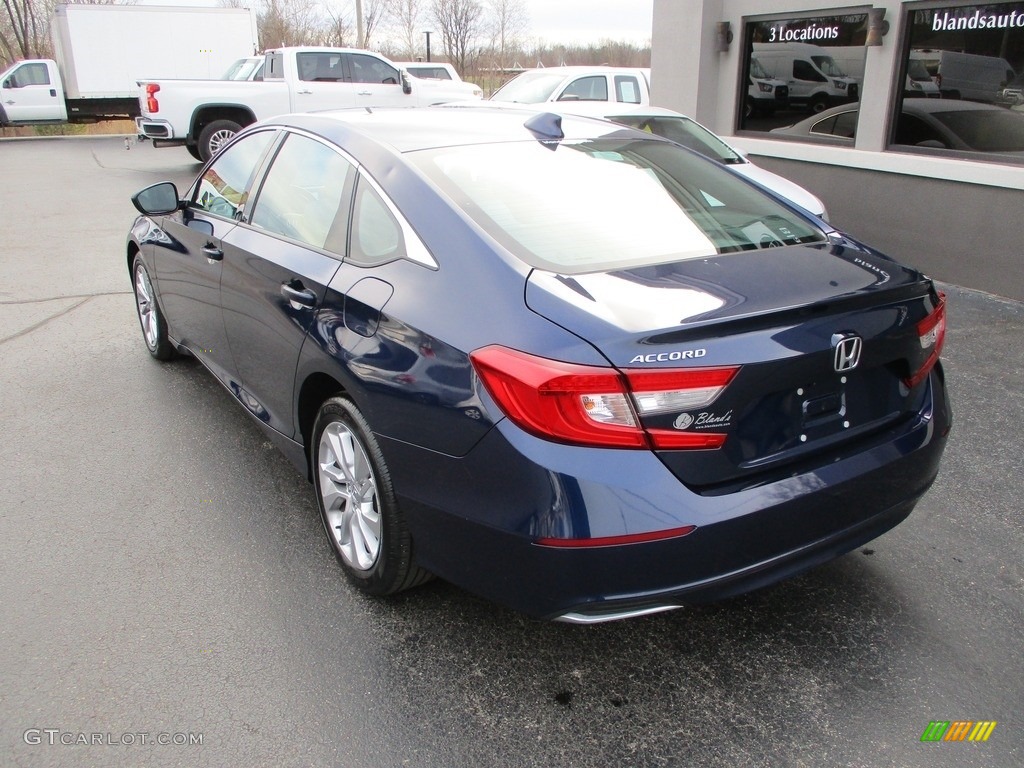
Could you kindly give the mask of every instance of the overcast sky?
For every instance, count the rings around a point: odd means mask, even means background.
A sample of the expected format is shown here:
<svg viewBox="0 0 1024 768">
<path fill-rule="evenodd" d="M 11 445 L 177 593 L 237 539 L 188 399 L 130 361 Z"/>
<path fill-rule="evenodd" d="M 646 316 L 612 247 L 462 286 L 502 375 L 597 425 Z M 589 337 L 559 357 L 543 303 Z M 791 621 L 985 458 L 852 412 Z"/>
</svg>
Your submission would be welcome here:
<svg viewBox="0 0 1024 768">
<path fill-rule="evenodd" d="M 599 41 L 603 39 L 622 40 L 643 44 L 651 39 L 653 0 L 524 0 L 529 15 L 530 27 L 530 37 L 548 42 L 567 43 L 587 43 Z"/>
<path fill-rule="evenodd" d="M 651 39 L 653 0 L 523 0 L 529 16 L 529 38 L 550 43 L 585 44 L 608 39 L 645 44 Z M 140 5 L 187 5 L 218 6 L 217 0 L 135 0 Z M 342 4 L 346 8 L 355 7 L 351 0 Z"/>
</svg>

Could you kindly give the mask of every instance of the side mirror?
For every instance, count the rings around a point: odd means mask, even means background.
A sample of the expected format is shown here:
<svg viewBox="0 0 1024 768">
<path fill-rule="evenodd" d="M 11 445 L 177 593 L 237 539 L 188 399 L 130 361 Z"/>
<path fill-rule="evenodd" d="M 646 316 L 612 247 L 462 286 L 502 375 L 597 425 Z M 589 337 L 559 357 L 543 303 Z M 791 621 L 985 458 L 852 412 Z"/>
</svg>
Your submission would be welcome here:
<svg viewBox="0 0 1024 768">
<path fill-rule="evenodd" d="M 162 182 L 146 188 L 135 194 L 131 199 L 133 204 L 138 211 L 145 215 L 155 216 L 171 214 L 183 207 L 182 203 L 179 199 L 178 192 L 175 185 L 171 182 Z"/>
<path fill-rule="evenodd" d="M 401 72 L 402 87 L 403 93 L 408 95 L 412 93 L 412 85 L 409 74 L 404 68 Z"/>
<path fill-rule="evenodd" d="M 2 87 L 5 89 L 10 89 L 15 87 L 12 83 L 12 79 L 8 78 L 3 81 Z"/>
</svg>

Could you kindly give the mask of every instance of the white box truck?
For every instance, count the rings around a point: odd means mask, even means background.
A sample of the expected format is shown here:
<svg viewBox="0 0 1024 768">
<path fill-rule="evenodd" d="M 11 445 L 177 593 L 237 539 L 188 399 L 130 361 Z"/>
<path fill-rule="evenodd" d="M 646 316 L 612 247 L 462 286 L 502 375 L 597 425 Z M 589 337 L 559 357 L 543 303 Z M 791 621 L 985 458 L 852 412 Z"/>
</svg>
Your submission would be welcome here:
<svg viewBox="0 0 1024 768">
<path fill-rule="evenodd" d="M 139 115 L 138 80 L 145 78 L 218 78 L 237 58 L 253 54 L 258 46 L 255 16 L 250 9 L 127 5 L 74 5 L 56 5 L 51 31 L 55 59 L 20 60 L 0 74 L 0 125 L 14 125 L 96 121 L 117 118 L 132 118 Z"/>
</svg>

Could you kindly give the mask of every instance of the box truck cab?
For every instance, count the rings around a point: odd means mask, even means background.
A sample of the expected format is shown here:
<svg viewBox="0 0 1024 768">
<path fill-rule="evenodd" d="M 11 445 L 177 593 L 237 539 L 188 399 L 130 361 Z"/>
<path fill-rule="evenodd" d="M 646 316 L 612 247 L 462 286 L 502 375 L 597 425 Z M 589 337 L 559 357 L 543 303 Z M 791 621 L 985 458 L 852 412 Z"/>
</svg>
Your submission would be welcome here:
<svg viewBox="0 0 1024 768">
<path fill-rule="evenodd" d="M 1003 88 L 1016 76 L 1008 61 L 1002 58 L 944 50 L 916 49 L 910 52 L 910 61 L 921 63 L 939 88 L 943 97 L 948 98 L 993 103 L 1001 101 Z"/>
<path fill-rule="evenodd" d="M 805 106 L 815 113 L 834 105 L 859 100 L 859 89 L 857 80 L 847 75 L 829 54 L 819 46 L 805 43 L 754 43 L 754 52 L 756 59 L 771 77 L 785 82 L 789 90 L 788 97 L 792 104 Z"/>
<path fill-rule="evenodd" d="M 0 125 L 28 123 L 63 122 L 68 119 L 62 80 L 55 62 L 51 60 L 26 60 L 16 63 L 0 74 Z"/>
</svg>

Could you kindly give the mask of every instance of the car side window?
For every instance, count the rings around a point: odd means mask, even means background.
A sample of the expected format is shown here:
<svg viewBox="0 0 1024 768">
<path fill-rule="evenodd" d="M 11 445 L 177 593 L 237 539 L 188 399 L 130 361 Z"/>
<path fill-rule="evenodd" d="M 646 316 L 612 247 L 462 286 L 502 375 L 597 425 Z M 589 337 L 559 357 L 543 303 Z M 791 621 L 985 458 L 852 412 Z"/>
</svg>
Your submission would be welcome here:
<svg viewBox="0 0 1024 768">
<path fill-rule="evenodd" d="M 266 130 L 252 133 L 236 142 L 223 151 L 199 179 L 191 204 L 192 208 L 227 218 L 237 218 L 243 210 L 248 197 L 253 176 L 272 140 L 276 135 L 276 131 Z"/>
<path fill-rule="evenodd" d="M 948 143 L 937 131 L 922 120 L 904 112 L 898 118 L 895 140 L 895 144 L 910 145 L 918 145 L 929 141 L 938 142 L 944 147 L 948 147 Z"/>
<path fill-rule="evenodd" d="M 280 80 L 284 78 L 284 61 L 283 54 L 277 53 L 273 54 L 267 54 L 265 68 L 261 79 L 270 80 Z"/>
<path fill-rule="evenodd" d="M 615 83 L 616 96 L 617 102 L 636 104 L 640 104 L 640 91 L 637 78 L 633 76 L 616 75 L 614 79 Z"/>
<path fill-rule="evenodd" d="M 50 81 L 49 74 L 46 65 L 41 63 L 30 63 L 20 67 L 14 72 L 10 78 L 10 87 L 15 88 L 19 88 L 31 85 L 49 85 Z"/>
<path fill-rule="evenodd" d="M 855 138 L 856 134 L 856 130 L 859 113 L 857 110 L 843 112 L 836 116 L 836 121 L 833 130 L 833 135 L 848 138 Z"/>
<path fill-rule="evenodd" d="M 299 79 L 303 81 L 322 82 L 341 82 L 345 80 L 341 58 L 341 54 L 333 52 L 319 52 L 315 53 L 300 53 L 296 55 Z"/>
<path fill-rule="evenodd" d="M 352 262 L 367 266 L 382 263 L 404 257 L 406 250 L 402 228 L 383 199 L 365 178 L 360 178 L 356 190 L 353 211 L 351 240 L 349 258 Z"/>
<path fill-rule="evenodd" d="M 808 131 L 812 135 L 851 138 L 855 137 L 858 110 L 850 110 L 819 120 Z"/>
<path fill-rule="evenodd" d="M 608 101 L 608 89 L 605 75 L 583 77 L 576 79 L 565 88 L 558 100 Z"/>
<path fill-rule="evenodd" d="M 351 186 L 355 171 L 354 166 L 338 152 L 320 142 L 301 135 L 290 134 L 276 155 L 261 187 L 249 220 L 252 226 L 344 256 Z"/>
<path fill-rule="evenodd" d="M 400 80 L 398 70 L 388 65 L 383 61 L 373 56 L 362 54 L 349 54 L 349 61 L 352 72 L 352 82 L 361 83 L 386 84 L 398 84 Z"/>
</svg>

